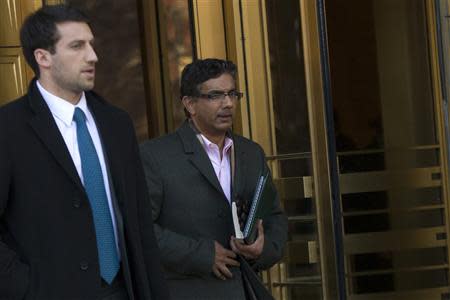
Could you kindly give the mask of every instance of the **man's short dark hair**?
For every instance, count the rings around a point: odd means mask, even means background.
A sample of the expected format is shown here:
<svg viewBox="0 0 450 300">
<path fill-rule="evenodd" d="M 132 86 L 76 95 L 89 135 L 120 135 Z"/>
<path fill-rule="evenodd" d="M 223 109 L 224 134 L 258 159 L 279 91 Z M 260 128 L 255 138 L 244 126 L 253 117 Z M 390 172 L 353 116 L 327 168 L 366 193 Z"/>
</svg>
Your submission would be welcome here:
<svg viewBox="0 0 450 300">
<path fill-rule="evenodd" d="M 38 78 L 40 76 L 39 67 L 34 56 L 34 51 L 39 48 L 47 50 L 51 53 L 55 53 L 55 46 L 60 37 L 56 25 L 60 23 L 72 21 L 75 22 L 81 22 L 89 24 L 88 17 L 81 11 L 69 5 L 51 5 L 47 6 L 44 6 L 32 14 L 28 16 L 21 27 L 20 36 L 21 43 L 24 55 L 26 60 Z"/>
<path fill-rule="evenodd" d="M 181 76 L 180 94 L 181 98 L 185 96 L 194 96 L 198 95 L 200 91 L 198 89 L 199 85 L 210 79 L 217 78 L 224 74 L 230 74 L 236 81 L 236 76 L 237 70 L 236 66 L 233 62 L 226 60 L 211 58 L 202 60 L 200 59 L 194 61 L 186 66 L 183 70 Z"/>
</svg>

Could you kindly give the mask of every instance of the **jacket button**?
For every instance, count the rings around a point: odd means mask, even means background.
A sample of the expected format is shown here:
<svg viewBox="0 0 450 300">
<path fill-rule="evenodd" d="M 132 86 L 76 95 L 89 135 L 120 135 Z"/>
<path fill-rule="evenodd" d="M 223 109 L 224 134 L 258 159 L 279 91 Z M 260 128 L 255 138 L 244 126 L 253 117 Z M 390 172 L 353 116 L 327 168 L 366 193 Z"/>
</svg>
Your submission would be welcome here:
<svg viewBox="0 0 450 300">
<path fill-rule="evenodd" d="M 224 210 L 220 210 L 218 214 L 219 217 L 222 218 L 226 215 L 226 212 Z"/>
<path fill-rule="evenodd" d="M 87 271 L 89 267 L 89 264 L 86 262 L 81 262 L 80 265 L 80 269 L 84 271 Z"/>
<path fill-rule="evenodd" d="M 73 201 L 73 207 L 76 208 L 80 208 L 81 206 L 81 200 L 79 198 L 75 198 Z"/>
</svg>

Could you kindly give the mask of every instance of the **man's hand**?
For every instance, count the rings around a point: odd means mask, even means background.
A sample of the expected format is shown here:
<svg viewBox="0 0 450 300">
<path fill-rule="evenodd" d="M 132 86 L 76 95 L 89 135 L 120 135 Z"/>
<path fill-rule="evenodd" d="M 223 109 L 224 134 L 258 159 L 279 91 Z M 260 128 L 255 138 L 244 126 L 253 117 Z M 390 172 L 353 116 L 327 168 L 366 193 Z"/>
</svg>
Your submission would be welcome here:
<svg viewBox="0 0 450 300">
<path fill-rule="evenodd" d="M 212 269 L 214 274 L 221 280 L 225 280 L 228 278 L 232 278 L 232 274 L 228 267 L 229 266 L 240 266 L 239 262 L 235 259 L 236 255 L 233 251 L 226 249 L 220 244 L 216 241 L 214 241 L 215 245 L 215 261 Z"/>
<path fill-rule="evenodd" d="M 233 251 L 238 254 L 242 255 L 245 259 L 258 259 L 261 254 L 263 250 L 264 244 L 264 231 L 263 227 L 262 220 L 258 220 L 258 236 L 254 243 L 250 245 L 247 245 L 242 241 L 237 240 L 235 237 L 231 237 L 230 245 Z"/>
</svg>

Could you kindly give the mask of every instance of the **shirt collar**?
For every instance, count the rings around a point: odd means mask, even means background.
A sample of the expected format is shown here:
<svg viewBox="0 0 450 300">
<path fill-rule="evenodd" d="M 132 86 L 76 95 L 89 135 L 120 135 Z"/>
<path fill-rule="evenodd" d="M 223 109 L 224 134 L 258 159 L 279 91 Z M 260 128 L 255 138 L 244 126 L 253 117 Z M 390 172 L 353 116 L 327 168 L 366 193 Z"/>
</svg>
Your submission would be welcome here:
<svg viewBox="0 0 450 300">
<path fill-rule="evenodd" d="M 230 149 L 233 144 L 233 140 L 227 136 L 226 135 L 224 142 L 223 154 L 224 153 L 225 153 Z M 202 134 L 200 134 L 202 138 L 205 145 L 206 146 L 209 148 L 212 145 L 216 145 L 214 146 L 218 147 L 217 145 L 210 141 L 207 137 Z"/>
<path fill-rule="evenodd" d="M 83 91 L 79 102 L 75 105 L 49 92 L 36 80 L 37 86 L 48 106 L 50 110 L 53 115 L 64 123 L 67 127 L 71 126 L 73 119 L 74 112 L 76 107 L 79 107 L 85 114 L 87 118 L 87 122 L 91 122 L 91 115 L 88 110 L 86 98 Z"/>
</svg>

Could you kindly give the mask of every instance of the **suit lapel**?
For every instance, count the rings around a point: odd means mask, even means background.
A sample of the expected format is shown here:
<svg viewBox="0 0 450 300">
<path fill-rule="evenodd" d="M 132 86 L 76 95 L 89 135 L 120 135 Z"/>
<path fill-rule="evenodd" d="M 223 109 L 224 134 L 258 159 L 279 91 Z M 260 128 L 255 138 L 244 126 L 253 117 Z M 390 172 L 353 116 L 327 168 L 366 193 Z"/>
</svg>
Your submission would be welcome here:
<svg viewBox="0 0 450 300">
<path fill-rule="evenodd" d="M 206 152 L 203 148 L 195 133 L 187 121 L 177 130 L 177 133 L 180 137 L 182 141 L 184 148 L 186 154 L 187 154 L 190 161 L 199 171 L 210 184 L 226 198 L 221 187 L 212 165 Z"/>
<path fill-rule="evenodd" d="M 29 122 L 30 125 L 40 139 L 58 163 L 65 171 L 69 177 L 80 189 L 84 190 L 75 166 L 62 136 L 47 105 L 46 104 L 36 85 L 35 80 L 33 80 L 30 84 L 28 95 L 29 103 L 31 108 L 35 113 L 34 117 Z"/>
<path fill-rule="evenodd" d="M 111 115 L 109 110 L 91 93 L 86 93 L 87 102 L 90 109 L 95 120 L 96 126 L 99 133 L 105 159 L 105 162 L 110 180 L 112 179 L 111 186 L 116 194 L 116 198 L 119 204 L 122 204 L 122 197 L 119 197 L 121 190 L 122 192 L 121 171 L 120 161 L 121 163 L 120 152 L 121 146 L 115 138 L 116 134 L 115 132 L 116 126 Z"/>
<path fill-rule="evenodd" d="M 245 185 L 245 174 L 246 170 L 245 157 L 245 153 L 242 146 L 237 139 L 233 136 L 234 158 L 234 168 L 232 192 L 233 197 L 235 200 L 237 196 L 241 194 L 243 189 Z"/>
</svg>

